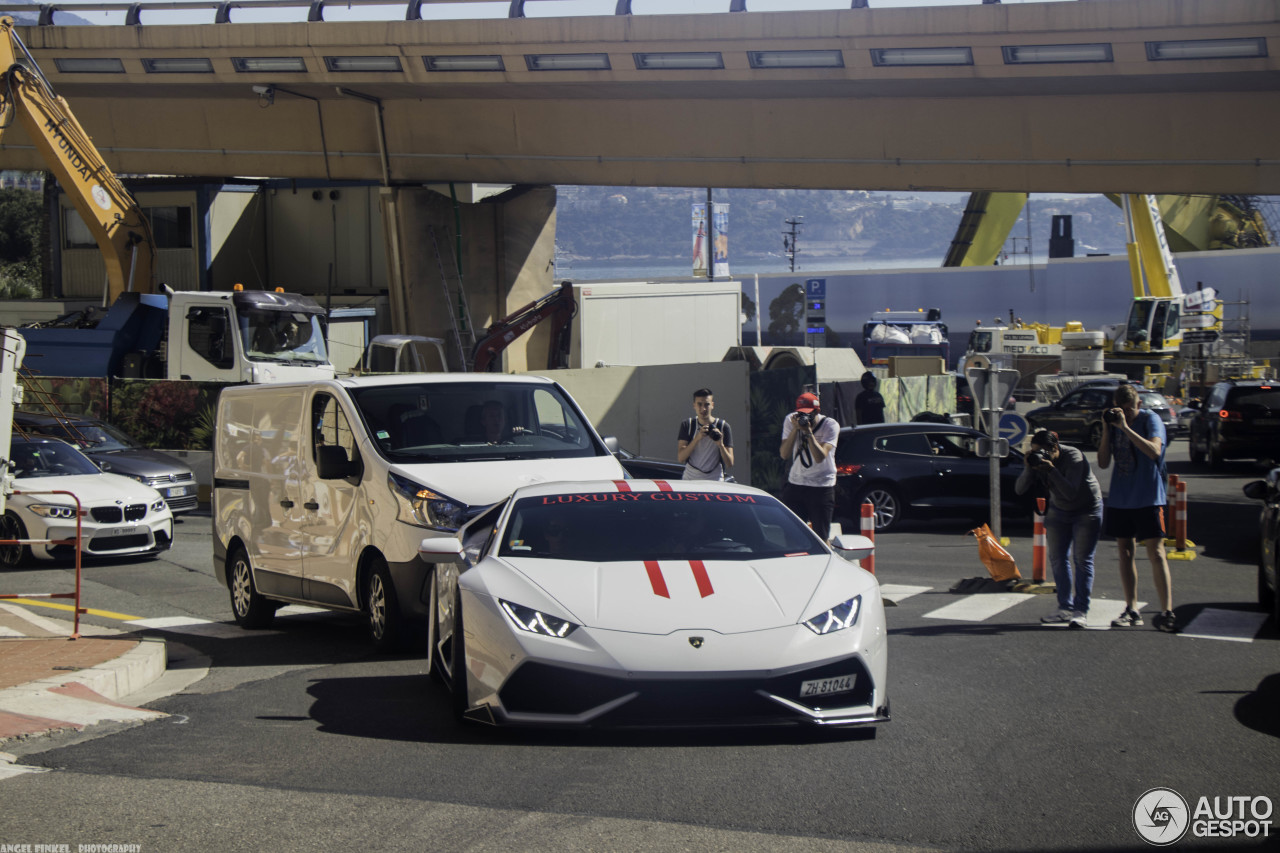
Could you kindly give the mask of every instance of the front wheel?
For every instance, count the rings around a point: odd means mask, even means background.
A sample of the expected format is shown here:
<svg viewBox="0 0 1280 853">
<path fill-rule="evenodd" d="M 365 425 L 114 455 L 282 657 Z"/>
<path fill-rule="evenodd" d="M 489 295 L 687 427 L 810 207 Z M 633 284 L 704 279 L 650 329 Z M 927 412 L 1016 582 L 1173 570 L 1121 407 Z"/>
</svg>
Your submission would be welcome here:
<svg viewBox="0 0 1280 853">
<path fill-rule="evenodd" d="M 366 575 L 364 601 L 370 637 L 376 650 L 380 652 L 392 652 L 400 649 L 403 641 L 403 623 L 396 595 L 385 560 L 376 556 Z"/>
<path fill-rule="evenodd" d="M 18 544 L 0 545 L 0 568 L 16 568 L 29 561 L 31 554 L 29 546 Z M 0 519 L 0 540 L 22 540 L 28 538 L 24 523 L 11 511 L 5 513 Z"/>
<path fill-rule="evenodd" d="M 1194 437 L 1188 436 L 1188 445 L 1189 459 L 1193 464 L 1200 465 L 1205 462 L 1205 453 L 1197 444 Z"/>
<path fill-rule="evenodd" d="M 256 590 L 251 566 L 243 547 L 238 547 L 228 556 L 228 569 L 230 596 L 234 618 L 241 627 L 248 629 L 264 629 L 269 627 L 273 621 L 276 609 L 272 602 L 260 595 Z"/>
<path fill-rule="evenodd" d="M 894 488 L 886 484 L 872 484 L 862 491 L 855 501 L 855 506 L 860 507 L 864 503 L 872 503 L 875 532 L 886 532 L 892 529 L 900 522 L 903 512 L 903 508 L 900 497 Z"/>
<path fill-rule="evenodd" d="M 1092 425 L 1089 430 L 1088 440 L 1090 445 L 1095 449 L 1099 448 L 1102 441 L 1105 428 L 1103 424 L 1099 422 Z"/>
<path fill-rule="evenodd" d="M 1274 589 L 1268 585 L 1265 568 L 1265 557 L 1260 557 L 1258 567 L 1257 587 L 1258 591 L 1258 601 L 1262 610 L 1273 617 L 1277 626 L 1280 626 L 1280 590 Z M 1276 579 L 1280 585 L 1280 572 L 1277 572 Z"/>
</svg>

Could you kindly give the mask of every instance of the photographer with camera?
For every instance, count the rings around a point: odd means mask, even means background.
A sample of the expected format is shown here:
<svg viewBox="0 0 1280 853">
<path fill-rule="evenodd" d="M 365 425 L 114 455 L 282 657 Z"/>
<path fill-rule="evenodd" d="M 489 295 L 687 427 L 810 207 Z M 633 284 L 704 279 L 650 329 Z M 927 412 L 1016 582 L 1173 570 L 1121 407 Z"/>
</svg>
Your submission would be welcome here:
<svg viewBox="0 0 1280 853">
<path fill-rule="evenodd" d="M 1136 608 L 1136 542 L 1146 546 L 1161 611 L 1153 620 L 1153 627 L 1172 634 L 1177 631 L 1172 605 L 1171 578 L 1164 548 L 1165 529 L 1164 510 L 1167 500 L 1165 467 L 1166 433 L 1160 417 L 1152 411 L 1140 409 L 1140 397 L 1134 385 L 1122 384 L 1114 392 L 1114 407 L 1104 412 L 1105 427 L 1098 448 L 1098 465 L 1105 470 L 1114 459 L 1116 467 L 1111 479 L 1104 517 L 1104 531 L 1117 539 L 1121 580 L 1126 602 L 1124 612 L 1111 623 L 1113 627 L 1135 627 L 1144 624 Z"/>
<path fill-rule="evenodd" d="M 1041 428 L 1030 437 L 1031 451 L 1025 456 L 1025 465 L 1015 484 L 1016 493 L 1024 494 L 1036 487 L 1047 494 L 1047 508 L 1044 521 L 1048 559 L 1056 587 L 1058 611 L 1040 620 L 1047 624 L 1067 623 L 1068 629 L 1087 629 L 1094 572 L 1094 557 L 1102 522 L 1103 508 L 1100 486 L 1087 458 L 1076 448 L 1060 444 L 1056 433 Z"/>
<path fill-rule="evenodd" d="M 836 464 L 835 453 L 840 428 L 835 419 L 821 415 L 819 399 L 814 393 L 801 393 L 796 402 L 796 411 L 787 415 L 783 423 L 780 457 L 790 462 L 787 485 L 782 496 L 783 503 L 802 519 L 808 522 L 814 531 L 824 542 L 829 540 L 830 526 L 835 503 Z"/>
<path fill-rule="evenodd" d="M 677 460 L 685 465 L 682 480 L 724 480 L 727 468 L 732 467 L 734 463 L 732 434 L 728 422 L 713 416 L 714 403 L 712 391 L 702 387 L 693 393 L 694 417 L 683 420 L 679 429 Z"/>
</svg>

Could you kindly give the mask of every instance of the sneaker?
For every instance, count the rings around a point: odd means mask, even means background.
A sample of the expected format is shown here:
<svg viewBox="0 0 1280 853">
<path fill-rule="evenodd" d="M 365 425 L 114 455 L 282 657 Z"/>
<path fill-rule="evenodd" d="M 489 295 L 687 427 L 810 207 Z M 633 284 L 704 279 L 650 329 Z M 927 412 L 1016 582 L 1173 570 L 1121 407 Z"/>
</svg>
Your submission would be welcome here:
<svg viewBox="0 0 1280 853">
<path fill-rule="evenodd" d="M 1082 612 L 1076 611 L 1072 615 L 1067 627 L 1072 630 L 1084 630 L 1088 628 L 1088 623 L 1086 614 Z"/>
<path fill-rule="evenodd" d="M 1060 624 L 1067 623 L 1071 620 L 1072 612 L 1067 610 L 1058 610 L 1052 614 L 1042 617 L 1041 622 L 1045 624 Z"/>
<path fill-rule="evenodd" d="M 1127 608 L 1122 614 L 1111 622 L 1112 627 L 1135 627 L 1143 625 L 1143 620 L 1141 616 L 1137 611 Z"/>
<path fill-rule="evenodd" d="M 1175 614 L 1171 611 L 1164 611 L 1153 618 L 1153 625 L 1157 630 L 1169 633 L 1176 633 L 1178 629 L 1176 623 Z"/>
</svg>

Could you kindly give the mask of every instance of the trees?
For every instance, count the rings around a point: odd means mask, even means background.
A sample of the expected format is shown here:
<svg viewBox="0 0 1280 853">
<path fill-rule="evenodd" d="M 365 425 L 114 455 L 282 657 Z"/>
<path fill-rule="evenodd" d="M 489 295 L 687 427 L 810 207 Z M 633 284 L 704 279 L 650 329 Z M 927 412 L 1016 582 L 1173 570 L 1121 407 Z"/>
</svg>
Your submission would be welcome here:
<svg viewBox="0 0 1280 853">
<path fill-rule="evenodd" d="M 40 195 L 24 189 L 0 189 L 0 299 L 33 298 L 40 294 L 41 271 L 40 258 L 45 218 Z"/>
</svg>

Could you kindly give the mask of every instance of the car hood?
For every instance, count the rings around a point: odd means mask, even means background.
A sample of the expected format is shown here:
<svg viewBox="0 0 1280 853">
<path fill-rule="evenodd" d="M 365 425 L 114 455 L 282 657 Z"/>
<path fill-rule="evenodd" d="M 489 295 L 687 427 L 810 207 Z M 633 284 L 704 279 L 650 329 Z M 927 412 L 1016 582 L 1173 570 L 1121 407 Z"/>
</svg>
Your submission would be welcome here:
<svg viewBox="0 0 1280 853">
<path fill-rule="evenodd" d="M 160 494 L 154 489 L 129 478 L 107 473 L 25 478 L 15 479 L 15 491 L 25 493 L 21 495 L 15 495 L 13 499 L 26 499 L 26 503 L 38 502 L 46 496 L 31 493 L 58 491 L 70 492 L 85 506 L 108 504 L 150 503 L 161 499 Z M 52 503 L 70 503 L 66 495 L 48 496 Z"/>
<path fill-rule="evenodd" d="M 842 593 L 832 592 L 832 601 L 813 602 L 826 607 L 839 603 L 834 596 L 851 597 L 849 581 L 861 573 L 839 558 L 817 555 L 754 561 L 705 560 L 635 561 L 600 563 L 538 559 L 521 559 L 506 561 L 518 572 L 569 611 L 574 619 L 589 627 L 648 634 L 665 634 L 684 629 L 712 630 L 725 634 L 763 630 L 795 624 L 802 619 L 834 560 L 848 567 Z M 539 605 L 526 597 L 515 602 L 534 607 Z M 520 592 L 514 589 L 505 594 L 519 596 Z"/>
<path fill-rule="evenodd" d="M 586 480 L 623 480 L 626 475 L 618 460 L 612 454 L 579 458 L 523 459 L 445 463 L 397 464 L 390 470 L 471 507 L 487 506 L 506 498 L 517 487 L 546 482 Z"/>
<path fill-rule="evenodd" d="M 161 452 L 145 448 L 133 448 L 122 450 L 91 452 L 86 453 L 98 466 L 109 465 L 112 472 L 137 476 L 154 477 L 176 475 L 185 475 L 189 478 L 192 470 L 179 460 Z"/>
</svg>

